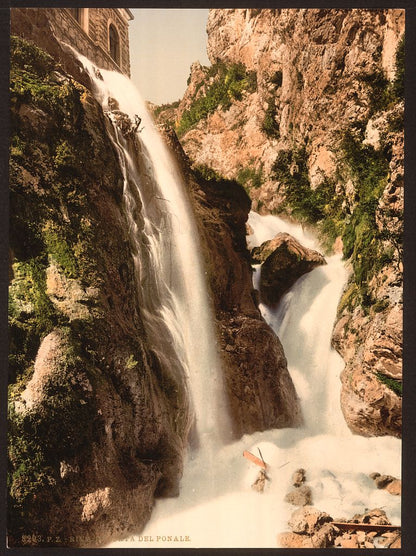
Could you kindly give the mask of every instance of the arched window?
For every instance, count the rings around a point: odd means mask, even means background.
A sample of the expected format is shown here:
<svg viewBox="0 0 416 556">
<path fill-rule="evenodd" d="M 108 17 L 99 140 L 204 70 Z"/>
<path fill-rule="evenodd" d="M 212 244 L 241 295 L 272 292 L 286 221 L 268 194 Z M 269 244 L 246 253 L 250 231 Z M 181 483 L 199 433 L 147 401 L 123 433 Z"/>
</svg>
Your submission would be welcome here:
<svg viewBox="0 0 416 556">
<path fill-rule="evenodd" d="M 82 28 L 84 31 L 88 33 L 88 21 L 87 23 L 88 17 L 86 12 L 88 11 L 88 10 L 84 8 L 68 8 L 68 10 L 71 15 L 78 23 Z"/>
<path fill-rule="evenodd" d="M 120 66 L 120 44 L 119 35 L 117 30 L 113 24 L 109 24 L 109 50 L 111 58 Z"/>
<path fill-rule="evenodd" d="M 74 19 L 81 25 L 82 25 L 82 8 L 69 8 L 69 11 Z"/>
</svg>

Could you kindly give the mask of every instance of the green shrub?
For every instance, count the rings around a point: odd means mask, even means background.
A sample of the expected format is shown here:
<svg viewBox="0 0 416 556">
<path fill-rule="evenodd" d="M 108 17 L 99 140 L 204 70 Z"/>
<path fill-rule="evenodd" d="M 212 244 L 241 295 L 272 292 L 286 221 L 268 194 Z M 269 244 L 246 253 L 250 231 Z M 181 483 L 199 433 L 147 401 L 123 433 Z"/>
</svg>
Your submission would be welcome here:
<svg viewBox="0 0 416 556">
<path fill-rule="evenodd" d="M 157 106 L 152 111 L 154 118 L 157 118 L 160 114 L 160 113 L 171 109 L 175 109 L 179 107 L 180 101 L 181 100 L 178 100 L 171 103 L 168 103 Z"/>
<path fill-rule="evenodd" d="M 384 384 L 394 392 L 397 396 L 402 397 L 402 382 L 398 380 L 389 377 L 381 372 L 376 372 L 375 374 L 379 381 Z"/>
<path fill-rule="evenodd" d="M 394 133 L 401 132 L 404 130 L 404 111 L 401 111 L 395 114 L 390 114 L 389 118 L 388 119 L 388 129 L 389 131 Z"/>
<path fill-rule="evenodd" d="M 386 299 L 379 299 L 377 300 L 376 300 L 372 307 L 372 308 L 375 313 L 379 313 L 384 311 L 388 306 L 389 308 L 389 301 Z"/>
<path fill-rule="evenodd" d="M 263 181 L 263 173 L 262 168 L 258 169 L 252 166 L 241 168 L 238 172 L 236 181 L 239 183 L 247 190 L 251 188 L 258 188 L 262 185 Z"/>
<path fill-rule="evenodd" d="M 66 140 L 59 142 L 56 147 L 55 151 L 54 164 L 57 169 L 65 169 L 70 168 L 74 169 L 77 165 L 77 158 L 74 149 L 70 143 Z"/>
<path fill-rule="evenodd" d="M 367 84 L 370 89 L 371 114 L 383 110 L 389 109 L 397 102 L 404 99 L 405 56 L 405 37 L 404 34 L 399 43 L 396 51 L 395 74 L 393 81 L 389 81 L 382 70 L 376 70 L 370 74 L 362 74 L 358 77 Z"/>
<path fill-rule="evenodd" d="M 72 249 L 70 247 L 64 235 L 63 230 L 51 222 L 47 222 L 43 228 L 43 234 L 46 247 L 48 253 L 56 263 L 60 266 L 64 273 L 69 278 L 77 278 L 79 274 L 78 265 Z"/>
<path fill-rule="evenodd" d="M 343 294 L 338 305 L 337 314 L 339 318 L 343 311 L 346 309 L 350 311 L 359 303 L 359 288 L 354 282 L 349 284 L 349 285 Z"/>
<path fill-rule="evenodd" d="M 222 176 L 212 168 L 206 165 L 196 165 L 193 169 L 195 175 L 198 180 L 212 181 L 219 182 L 226 181 L 224 177 Z"/>
<path fill-rule="evenodd" d="M 335 220 L 340 210 L 341 200 L 335 192 L 335 182 L 326 178 L 315 189 L 311 188 L 308 172 L 306 148 L 302 147 L 298 149 L 280 151 L 272 167 L 272 177 L 285 186 L 285 204 L 298 219 L 315 224 L 319 221 L 322 233 L 330 230 L 332 236 L 339 227 L 339 222 Z M 332 218 L 333 222 L 328 221 Z"/>
<path fill-rule="evenodd" d="M 405 71 L 405 36 L 404 33 L 401 39 L 398 44 L 396 52 L 395 77 L 393 81 L 391 86 L 393 95 L 396 100 L 404 100 Z"/>
<path fill-rule="evenodd" d="M 357 203 L 352 215 L 347 221 L 342 238 L 344 245 L 344 256 L 351 259 L 354 271 L 356 283 L 360 286 L 363 303 L 371 304 L 368 296 L 367 287 L 368 282 L 379 268 L 380 257 L 385 255 L 375 217 L 378 201 L 386 185 L 389 168 L 389 162 L 383 150 L 376 151 L 372 146 L 363 144 L 363 130 L 355 129 L 344 133 L 340 143 L 341 162 L 343 163 L 348 175 L 353 181 L 356 192 L 356 199 Z"/>
<path fill-rule="evenodd" d="M 379 111 L 387 109 L 392 100 L 391 88 L 389 86 L 389 82 L 382 69 L 378 69 L 369 74 L 362 74 L 358 76 L 360 80 L 368 86 L 370 90 L 370 115 L 371 115 Z"/>
<path fill-rule="evenodd" d="M 277 121 L 277 112 L 273 98 L 268 100 L 268 107 L 267 107 L 261 129 L 268 137 L 278 139 L 280 138 L 280 127 Z"/>
<path fill-rule="evenodd" d="M 55 68 L 56 64 L 55 60 L 48 54 L 33 44 L 26 41 L 16 36 L 11 36 L 10 45 L 10 61 L 12 67 L 19 67 L 28 72 L 34 73 L 42 77 L 46 76 L 51 71 Z"/>
<path fill-rule="evenodd" d="M 56 312 L 54 307 L 46 293 L 46 261 L 42 258 L 35 258 L 28 261 L 13 264 L 14 278 L 9 289 L 9 330 L 10 334 L 9 349 L 9 380 L 11 384 L 22 377 L 33 364 L 41 339 L 49 333 L 62 319 Z"/>
<path fill-rule="evenodd" d="M 227 110 L 231 107 L 233 100 L 240 100 L 245 92 L 249 93 L 254 92 L 257 88 L 257 77 L 254 71 L 247 72 L 245 66 L 240 63 L 227 66 L 223 63 L 217 63 L 207 70 L 207 79 L 212 77 L 214 80 L 208 88 L 205 95 L 195 100 L 189 109 L 184 112 L 176 130 L 179 136 L 183 135 L 187 131 L 211 113 L 221 106 L 223 110 Z"/>
</svg>

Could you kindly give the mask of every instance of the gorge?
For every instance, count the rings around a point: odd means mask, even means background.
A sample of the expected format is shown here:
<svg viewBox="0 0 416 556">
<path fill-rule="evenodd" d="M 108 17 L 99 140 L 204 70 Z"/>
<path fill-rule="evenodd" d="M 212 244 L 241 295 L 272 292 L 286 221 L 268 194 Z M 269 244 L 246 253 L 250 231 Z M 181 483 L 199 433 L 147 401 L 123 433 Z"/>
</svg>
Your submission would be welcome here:
<svg viewBox="0 0 416 556">
<path fill-rule="evenodd" d="M 294 470 L 305 466 L 315 505 L 339 518 L 382 505 L 392 523 L 400 523 L 400 498 L 374 487 L 370 473 L 400 476 L 401 395 L 401 237 L 403 190 L 403 101 L 399 78 L 404 15 L 398 10 L 210 10 L 208 44 L 212 68 L 193 65 L 188 88 L 179 106 L 151 107 L 159 126 L 155 126 L 139 94 L 125 75 L 98 68 L 49 33 L 41 10 L 15 9 L 12 19 L 11 82 L 11 166 L 9 448 L 9 545 L 156 547 L 155 538 L 179 537 L 174 547 L 274 547 L 294 508 L 284 500 Z M 279 280 L 288 280 L 275 304 L 267 306 L 261 296 L 261 270 L 254 265 L 254 249 L 283 231 L 324 258 L 291 279 L 278 269 Z M 241 456 L 245 449 L 263 453 L 272 479 L 262 494 L 250 490 L 256 469 Z M 385 87 L 388 98 L 374 98 Z"/>
</svg>

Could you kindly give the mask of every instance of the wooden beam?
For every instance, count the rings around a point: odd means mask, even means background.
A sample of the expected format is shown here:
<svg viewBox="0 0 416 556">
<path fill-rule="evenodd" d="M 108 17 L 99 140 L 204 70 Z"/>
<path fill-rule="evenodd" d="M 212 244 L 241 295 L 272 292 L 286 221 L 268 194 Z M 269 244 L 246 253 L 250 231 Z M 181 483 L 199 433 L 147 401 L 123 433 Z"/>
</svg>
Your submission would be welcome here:
<svg viewBox="0 0 416 556">
<path fill-rule="evenodd" d="M 360 530 L 370 532 L 372 531 L 379 532 L 400 531 L 402 526 L 386 525 L 382 525 L 363 523 L 341 522 L 336 522 L 334 521 L 330 523 L 341 530 L 348 531 Z"/>
<path fill-rule="evenodd" d="M 260 467 L 264 469 L 267 469 L 267 464 L 259 458 L 250 452 L 248 451 L 244 451 L 243 454 L 243 456 Z"/>
</svg>

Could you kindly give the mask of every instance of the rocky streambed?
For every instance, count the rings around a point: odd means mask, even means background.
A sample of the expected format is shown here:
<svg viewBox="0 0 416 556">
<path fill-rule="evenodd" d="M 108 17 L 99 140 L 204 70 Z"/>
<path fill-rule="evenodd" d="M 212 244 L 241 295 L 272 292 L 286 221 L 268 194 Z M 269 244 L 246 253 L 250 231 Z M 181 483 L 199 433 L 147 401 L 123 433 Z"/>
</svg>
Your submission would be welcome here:
<svg viewBox="0 0 416 556">
<path fill-rule="evenodd" d="M 381 508 L 375 508 L 353 516 L 347 519 L 333 516 L 313 506 L 313 492 L 307 481 L 307 474 L 302 468 L 295 471 L 292 477 L 292 487 L 285 497 L 285 501 L 299 508 L 292 513 L 288 523 L 291 530 L 279 534 L 277 540 L 279 546 L 283 548 L 382 548 L 401 548 L 401 527 L 392 525 L 385 511 Z M 393 496 L 401 496 L 401 480 L 375 472 L 370 475 L 374 482 L 375 488 L 385 489 Z"/>
</svg>

